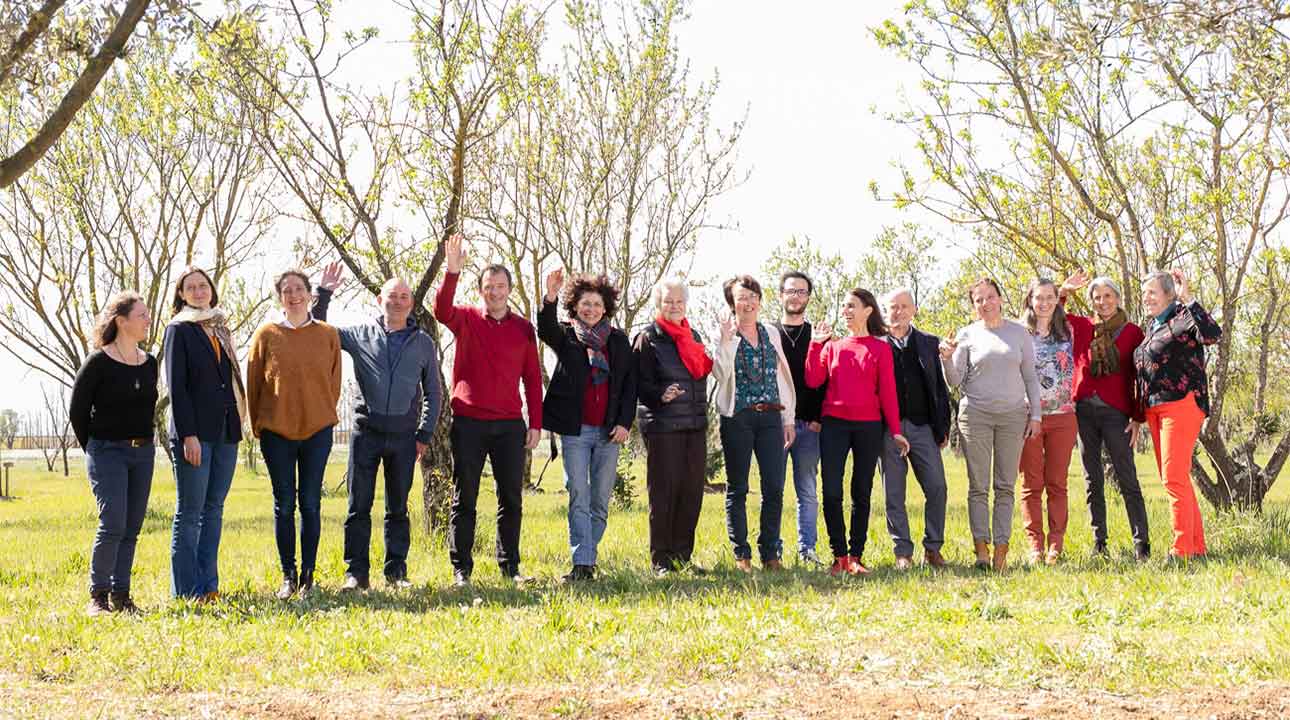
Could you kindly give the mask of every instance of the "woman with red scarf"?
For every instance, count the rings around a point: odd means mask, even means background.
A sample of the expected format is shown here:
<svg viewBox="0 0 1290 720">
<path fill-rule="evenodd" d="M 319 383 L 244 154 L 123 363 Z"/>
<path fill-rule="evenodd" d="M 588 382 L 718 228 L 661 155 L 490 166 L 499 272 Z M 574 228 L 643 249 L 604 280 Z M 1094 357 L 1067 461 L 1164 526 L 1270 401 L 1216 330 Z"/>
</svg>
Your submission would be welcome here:
<svg viewBox="0 0 1290 720">
<path fill-rule="evenodd" d="M 668 278 L 652 290 L 658 317 L 638 335 L 633 342 L 639 403 L 638 417 L 647 452 L 647 481 L 650 511 L 650 537 L 651 563 L 658 577 L 683 568 L 701 574 L 691 561 L 703 497 L 707 425 L 707 378 L 714 364 L 698 332 L 691 328 L 686 317 L 688 286 L 683 278 Z"/>
</svg>

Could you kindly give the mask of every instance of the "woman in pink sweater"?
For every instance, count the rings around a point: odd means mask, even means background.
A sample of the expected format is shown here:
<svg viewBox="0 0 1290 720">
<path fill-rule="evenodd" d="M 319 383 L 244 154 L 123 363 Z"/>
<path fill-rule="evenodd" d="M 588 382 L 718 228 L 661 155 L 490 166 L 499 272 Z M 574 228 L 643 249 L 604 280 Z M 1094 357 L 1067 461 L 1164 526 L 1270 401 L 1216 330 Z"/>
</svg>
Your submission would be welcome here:
<svg viewBox="0 0 1290 720">
<path fill-rule="evenodd" d="M 834 339 L 830 325 L 824 322 L 815 328 L 807 357 L 805 377 L 807 385 L 814 388 L 826 384 L 820 435 L 823 512 L 834 560 L 830 575 L 858 575 L 870 572 L 861 562 L 867 533 L 874 471 L 882 449 L 884 429 L 892 435 L 903 457 L 910 446 L 901 433 L 892 350 L 881 338 L 887 334 L 875 297 L 867 290 L 856 288 L 847 293 L 842 312 L 848 336 Z M 852 497 L 851 530 L 848 540 L 843 512 L 843 479 L 847 454 L 852 456 L 851 493 Z"/>
</svg>

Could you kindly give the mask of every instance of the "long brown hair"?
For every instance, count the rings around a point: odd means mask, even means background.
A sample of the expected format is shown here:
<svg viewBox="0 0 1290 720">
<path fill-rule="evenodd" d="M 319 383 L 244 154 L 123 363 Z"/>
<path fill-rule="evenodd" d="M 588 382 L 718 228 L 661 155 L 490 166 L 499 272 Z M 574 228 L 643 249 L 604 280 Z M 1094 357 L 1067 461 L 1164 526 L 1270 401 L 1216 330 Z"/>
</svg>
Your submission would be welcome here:
<svg viewBox="0 0 1290 720">
<path fill-rule="evenodd" d="M 117 293 L 110 297 L 100 313 L 93 330 L 92 335 L 95 348 L 100 348 L 110 345 L 116 341 L 119 330 L 115 321 L 118 317 L 127 318 L 137 303 L 144 302 L 144 298 L 137 291 L 125 290 Z"/>
<path fill-rule="evenodd" d="M 1030 283 L 1025 295 L 1023 317 L 1025 324 L 1032 335 L 1036 333 L 1038 318 L 1031 305 L 1035 293 L 1039 288 L 1047 286 L 1052 288 L 1054 294 L 1059 300 L 1054 310 L 1049 329 L 1050 334 L 1055 340 L 1064 342 L 1070 339 L 1071 334 L 1065 313 L 1060 302 L 1060 292 L 1055 282 L 1047 278 L 1038 278 Z"/>
<path fill-rule="evenodd" d="M 888 328 L 883 319 L 882 313 L 875 297 L 869 290 L 862 288 L 855 288 L 849 291 L 850 295 L 856 298 L 865 306 L 872 310 L 867 319 L 867 331 L 871 336 L 882 337 L 888 335 Z"/>
</svg>

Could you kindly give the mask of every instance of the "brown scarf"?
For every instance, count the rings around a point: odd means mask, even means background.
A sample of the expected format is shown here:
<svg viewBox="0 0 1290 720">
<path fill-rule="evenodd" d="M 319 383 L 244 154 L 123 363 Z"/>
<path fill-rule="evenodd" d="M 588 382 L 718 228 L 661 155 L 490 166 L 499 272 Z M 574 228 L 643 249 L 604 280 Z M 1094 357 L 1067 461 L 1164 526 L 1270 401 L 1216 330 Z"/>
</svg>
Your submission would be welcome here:
<svg viewBox="0 0 1290 720">
<path fill-rule="evenodd" d="M 1119 353 L 1114 343 L 1116 337 L 1127 322 L 1127 315 L 1121 307 L 1109 318 L 1097 320 L 1094 327 L 1094 334 L 1090 347 L 1090 368 L 1093 376 L 1109 376 L 1119 372 Z"/>
</svg>

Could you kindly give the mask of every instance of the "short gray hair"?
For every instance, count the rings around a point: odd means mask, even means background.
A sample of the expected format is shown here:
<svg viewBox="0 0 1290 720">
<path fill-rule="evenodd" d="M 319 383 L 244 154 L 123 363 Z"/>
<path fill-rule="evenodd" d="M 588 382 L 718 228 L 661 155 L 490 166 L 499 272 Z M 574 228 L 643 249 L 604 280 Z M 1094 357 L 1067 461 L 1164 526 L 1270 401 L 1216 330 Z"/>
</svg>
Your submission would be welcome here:
<svg viewBox="0 0 1290 720">
<path fill-rule="evenodd" d="M 1176 297 L 1177 292 L 1175 282 L 1172 274 L 1165 271 L 1154 271 L 1149 274 L 1142 283 L 1142 288 L 1154 281 L 1158 282 L 1162 291 L 1170 297 Z"/>
<path fill-rule="evenodd" d="M 1089 283 L 1088 290 L 1088 296 L 1090 301 L 1092 300 L 1094 291 L 1099 287 L 1108 287 L 1122 302 L 1123 295 L 1117 283 L 1111 278 L 1107 276 L 1100 276 L 1095 278 Z"/>
<path fill-rule="evenodd" d="M 902 294 L 908 294 L 913 304 L 917 306 L 917 300 L 912 289 L 904 286 L 900 286 L 885 293 L 881 296 L 881 304 L 885 305 L 898 296 Z"/>
<path fill-rule="evenodd" d="M 679 275 L 674 275 L 663 279 L 654 286 L 651 293 L 655 308 L 661 310 L 663 300 L 670 291 L 678 288 L 682 290 L 683 296 L 688 304 L 689 294 L 689 290 L 688 283 L 685 278 Z"/>
</svg>

